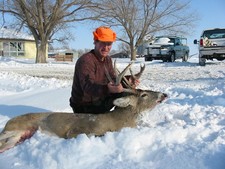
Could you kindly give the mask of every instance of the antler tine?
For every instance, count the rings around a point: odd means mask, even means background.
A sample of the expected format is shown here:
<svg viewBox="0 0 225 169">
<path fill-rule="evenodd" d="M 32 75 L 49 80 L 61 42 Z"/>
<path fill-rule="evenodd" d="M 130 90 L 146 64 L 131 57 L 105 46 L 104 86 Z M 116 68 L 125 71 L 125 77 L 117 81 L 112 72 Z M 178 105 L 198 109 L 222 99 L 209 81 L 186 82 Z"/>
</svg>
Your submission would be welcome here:
<svg viewBox="0 0 225 169">
<path fill-rule="evenodd" d="M 140 63 L 140 72 L 135 75 L 137 78 L 138 79 L 141 77 L 143 72 L 144 72 L 145 68 L 145 64 L 143 64 L 143 67 Z"/>
<path fill-rule="evenodd" d="M 130 68 L 130 73 L 132 77 L 132 78 L 137 79 L 139 79 L 144 71 L 145 69 L 145 64 L 142 65 L 144 66 L 140 65 L 140 72 L 134 75 L 132 70 Z"/>
<path fill-rule="evenodd" d="M 119 72 L 116 65 L 116 60 L 115 58 L 114 65 L 114 71 L 116 75 L 117 78 L 118 76 Z"/>
<path fill-rule="evenodd" d="M 124 76 L 127 71 L 131 66 L 134 63 L 132 62 L 126 66 L 126 68 L 120 73 L 118 69 L 116 67 L 116 59 L 114 62 L 114 68 L 116 75 L 116 81 L 115 85 L 118 85 L 121 81 L 123 78 L 124 85 L 129 88 L 124 88 L 124 92 L 131 93 L 137 94 L 136 93 L 136 89 L 135 91 L 134 89 L 130 83 Z M 114 82 L 109 74 L 109 73 L 106 67 L 104 65 L 105 71 L 105 73 L 107 78 L 110 82 L 114 83 Z"/>
<path fill-rule="evenodd" d="M 123 77 L 122 80 L 123 85 L 127 88 L 134 89 L 134 88 L 129 80 L 125 77 Z"/>
<path fill-rule="evenodd" d="M 132 70 L 133 69 L 129 68 L 132 80 L 134 81 L 140 78 L 145 68 L 145 63 L 142 67 L 142 65 L 140 65 L 140 72 L 134 75 Z M 123 85 L 130 89 L 134 89 L 135 87 L 136 86 L 132 85 L 133 84 L 124 77 L 122 81 Z"/>
<path fill-rule="evenodd" d="M 125 75 L 127 71 L 131 66 L 133 63 L 132 61 L 131 63 L 129 63 L 123 71 L 119 73 L 119 74 L 116 79 L 116 85 L 118 85 L 120 83 L 122 79 Z M 115 71 L 116 73 L 117 71 L 114 67 Z"/>
<path fill-rule="evenodd" d="M 133 63 L 132 62 L 126 66 L 126 68 L 121 72 L 118 71 L 116 67 L 116 59 L 114 62 L 114 69 L 116 76 L 116 82 L 114 82 L 109 73 L 106 67 L 105 66 L 104 64 L 105 74 L 107 78 L 110 82 L 115 83 L 115 85 L 120 85 L 118 84 L 122 82 L 121 81 L 127 71 Z"/>
<path fill-rule="evenodd" d="M 105 74 L 108 80 L 112 83 L 114 83 L 114 82 L 109 74 L 109 73 L 105 65 L 104 66 L 105 70 Z"/>
</svg>

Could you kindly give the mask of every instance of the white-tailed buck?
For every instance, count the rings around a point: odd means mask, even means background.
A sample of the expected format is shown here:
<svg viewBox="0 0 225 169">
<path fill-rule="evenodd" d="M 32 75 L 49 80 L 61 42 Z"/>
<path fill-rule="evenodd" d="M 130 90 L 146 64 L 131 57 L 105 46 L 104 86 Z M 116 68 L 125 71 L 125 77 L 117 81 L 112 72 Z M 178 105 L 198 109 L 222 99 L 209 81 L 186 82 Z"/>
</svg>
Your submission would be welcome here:
<svg viewBox="0 0 225 169">
<path fill-rule="evenodd" d="M 137 123 L 137 118 L 139 114 L 145 110 L 152 109 L 154 108 L 154 106 L 161 102 L 168 96 L 164 93 L 147 90 L 135 89 L 125 80 L 125 84 L 130 88 L 123 91 L 130 94 L 125 94 L 121 98 L 115 99 L 113 103 L 117 107 L 113 110 L 102 114 L 79 114 L 58 112 L 46 113 L 31 113 L 18 116 L 9 120 L 2 131 L 0 135 L 0 152 L 4 152 L 6 150 L 11 148 L 29 138 L 39 129 L 44 132 L 48 134 L 54 135 L 63 138 L 73 138 L 82 133 L 100 136 L 104 135 L 107 131 L 117 131 L 124 127 L 136 127 Z M 131 65 L 130 63 L 119 75 L 116 83 L 120 83 L 124 76 L 126 71 Z M 131 70 L 132 78 L 140 78 L 141 74 L 144 70 L 144 66 L 142 65 L 140 73 L 133 75 Z M 108 74 L 106 69 L 106 76 L 111 80 Z"/>
</svg>

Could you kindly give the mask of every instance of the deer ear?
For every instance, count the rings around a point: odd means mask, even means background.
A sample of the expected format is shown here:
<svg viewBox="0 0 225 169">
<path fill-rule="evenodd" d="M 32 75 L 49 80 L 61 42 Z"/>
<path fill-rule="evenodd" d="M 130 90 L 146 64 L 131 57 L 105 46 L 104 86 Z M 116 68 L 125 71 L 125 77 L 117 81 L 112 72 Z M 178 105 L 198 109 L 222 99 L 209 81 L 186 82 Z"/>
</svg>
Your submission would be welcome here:
<svg viewBox="0 0 225 169">
<path fill-rule="evenodd" d="M 132 103 L 132 98 L 130 96 L 126 96 L 126 97 L 119 98 L 114 100 L 113 103 L 115 106 L 122 107 L 126 107 L 130 105 L 134 105 L 133 101 Z"/>
</svg>

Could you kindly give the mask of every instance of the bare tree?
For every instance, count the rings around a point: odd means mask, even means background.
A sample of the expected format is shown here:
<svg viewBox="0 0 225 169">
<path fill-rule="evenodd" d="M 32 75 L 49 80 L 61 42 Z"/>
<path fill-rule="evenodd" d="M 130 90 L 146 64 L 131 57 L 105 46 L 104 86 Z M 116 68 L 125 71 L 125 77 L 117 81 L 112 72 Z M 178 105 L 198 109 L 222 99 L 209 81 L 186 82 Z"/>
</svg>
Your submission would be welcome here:
<svg viewBox="0 0 225 169">
<path fill-rule="evenodd" d="M 3 13 L 8 13 L 13 15 L 16 19 L 20 21 L 21 26 L 26 26 L 32 34 L 35 40 L 37 50 L 36 57 L 36 63 L 46 63 L 46 58 L 47 46 L 48 42 L 52 39 L 54 34 L 60 30 L 65 29 L 68 24 L 77 21 L 82 21 L 88 19 L 93 19 L 96 17 L 89 13 L 87 9 L 96 7 L 91 0 L 75 0 L 77 1 L 71 0 L 0 0 L 0 11 Z"/>
<path fill-rule="evenodd" d="M 108 25 L 116 27 L 119 35 L 117 39 L 129 45 L 131 54 L 131 60 L 136 60 L 136 50 L 138 46 L 142 44 L 146 36 L 151 37 L 157 33 L 162 32 L 168 32 L 171 34 L 177 34 L 181 35 L 187 33 L 192 26 L 196 19 L 194 13 L 188 9 L 189 1 L 187 0 L 180 1 L 178 0 L 113 0 L 101 0 L 101 10 L 96 11 L 94 12 L 100 13 L 102 17 L 101 21 Z"/>
<path fill-rule="evenodd" d="M 119 50 L 120 51 L 121 51 L 129 55 L 131 54 L 130 51 L 130 46 L 126 43 L 121 42 L 118 46 Z"/>
</svg>

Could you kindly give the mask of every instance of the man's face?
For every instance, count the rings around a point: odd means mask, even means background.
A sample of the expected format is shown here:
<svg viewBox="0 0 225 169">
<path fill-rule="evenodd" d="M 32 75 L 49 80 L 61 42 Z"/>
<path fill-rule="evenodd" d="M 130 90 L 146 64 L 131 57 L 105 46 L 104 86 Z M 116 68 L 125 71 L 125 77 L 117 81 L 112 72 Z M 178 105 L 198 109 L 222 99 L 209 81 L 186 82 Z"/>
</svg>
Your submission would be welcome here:
<svg viewBox="0 0 225 169">
<path fill-rule="evenodd" d="M 94 42 L 95 46 L 95 51 L 97 55 L 103 58 L 109 55 L 109 53 L 112 47 L 113 42 L 106 42 L 96 41 Z"/>
</svg>

